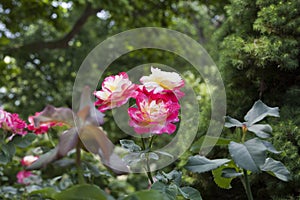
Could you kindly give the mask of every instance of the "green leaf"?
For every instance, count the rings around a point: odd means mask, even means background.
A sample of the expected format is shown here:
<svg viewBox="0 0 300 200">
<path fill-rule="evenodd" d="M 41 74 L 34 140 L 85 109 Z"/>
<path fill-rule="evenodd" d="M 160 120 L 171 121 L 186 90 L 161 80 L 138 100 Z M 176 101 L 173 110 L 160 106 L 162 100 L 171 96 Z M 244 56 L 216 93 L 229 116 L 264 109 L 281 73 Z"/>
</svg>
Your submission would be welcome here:
<svg viewBox="0 0 300 200">
<path fill-rule="evenodd" d="M 4 144 L 1 146 L 0 157 L 0 162 L 1 164 L 5 164 L 12 160 L 12 158 L 15 154 L 15 146 L 11 143 L 6 143 L 8 144 Z"/>
<path fill-rule="evenodd" d="M 203 136 L 193 144 L 190 149 L 193 152 L 199 152 L 201 148 L 204 148 L 214 146 L 228 145 L 229 144 L 231 140 L 225 138 L 209 136 Z"/>
<path fill-rule="evenodd" d="M 142 190 L 131 194 L 124 198 L 124 200 L 157 200 L 168 200 L 165 195 L 163 195 L 160 191 L 156 190 Z"/>
<path fill-rule="evenodd" d="M 239 120 L 229 117 L 231 116 L 226 116 L 225 118 L 225 122 L 224 126 L 228 128 L 235 127 L 242 127 L 243 123 L 242 124 Z"/>
<path fill-rule="evenodd" d="M 53 188 L 47 187 L 39 190 L 35 190 L 29 193 L 30 196 L 36 195 L 40 195 L 43 199 L 45 199 L 49 198 L 54 199 L 54 195 L 58 192 Z"/>
<path fill-rule="evenodd" d="M 261 168 L 262 171 L 265 171 L 274 176 L 283 181 L 289 181 L 291 177 L 290 178 L 290 173 L 284 165 L 284 164 L 279 161 L 277 161 L 271 158 L 267 158 L 265 163 Z"/>
<path fill-rule="evenodd" d="M 7 164 L 10 160 L 10 159 L 9 155 L 5 149 L 3 149 L 3 146 L 0 151 L 0 164 Z"/>
<path fill-rule="evenodd" d="M 26 135 L 22 137 L 23 136 L 17 137 L 16 135 L 12 141 L 15 145 L 21 148 L 25 148 L 32 144 L 35 139 L 36 139 L 36 135 L 33 133 L 30 133 L 26 134 Z"/>
<path fill-rule="evenodd" d="M 266 141 L 262 140 L 263 145 L 264 144 L 268 151 L 272 153 L 277 154 L 281 153 L 281 151 L 277 151 L 274 146 L 273 146 L 271 142 Z"/>
<path fill-rule="evenodd" d="M 167 178 L 167 179 L 170 183 L 171 181 L 175 183 L 178 186 L 182 185 L 181 184 L 182 174 L 183 173 L 176 170 L 172 170 L 172 171 L 168 173 L 162 172 L 162 175 Z"/>
<path fill-rule="evenodd" d="M 187 194 L 187 197 L 185 197 L 186 199 L 195 200 L 202 200 L 202 199 L 201 195 L 199 191 L 192 187 L 188 187 L 188 186 L 186 187 L 182 187 L 180 188 L 180 192 L 185 192 L 183 193 Z"/>
<path fill-rule="evenodd" d="M 255 135 L 261 138 L 269 138 L 270 136 L 269 132 L 270 133 L 272 133 L 272 129 L 270 125 L 266 124 L 255 124 L 249 127 L 247 127 L 249 131 L 255 133 Z"/>
<path fill-rule="evenodd" d="M 224 177 L 222 176 L 222 172 L 224 168 L 228 168 L 228 166 L 222 166 L 216 169 L 212 170 L 212 173 L 214 178 L 214 182 L 221 188 L 226 189 L 230 189 L 231 187 L 231 180 L 232 182 L 233 178 Z"/>
<path fill-rule="evenodd" d="M 151 185 L 151 189 L 156 190 L 157 190 L 161 191 L 162 189 L 163 188 L 167 186 L 166 184 L 161 182 L 162 181 L 157 181 L 155 182 Z"/>
<path fill-rule="evenodd" d="M 20 144 L 18 143 L 22 142 L 23 136 L 19 135 L 15 135 L 10 142 L 14 144 L 15 145 Z M 25 137 L 27 135 L 26 133 Z M 30 134 L 29 132 L 28 134 Z"/>
<path fill-rule="evenodd" d="M 106 193 L 97 186 L 95 185 L 83 184 L 81 185 L 76 185 L 69 188 L 59 193 L 53 195 L 53 198 L 56 200 L 80 200 L 84 199 L 95 200 L 105 200 L 108 198 Z"/>
<path fill-rule="evenodd" d="M 222 171 L 222 172 L 221 176 L 225 178 L 231 178 L 238 177 L 243 175 L 243 173 L 239 172 L 237 172 L 235 168 L 227 168 L 225 167 Z"/>
<path fill-rule="evenodd" d="M 131 140 L 123 139 L 124 140 L 120 140 L 120 143 L 122 147 L 123 148 L 129 151 L 130 152 L 137 152 L 141 151 L 141 147 L 136 144 L 135 143 L 135 142 Z"/>
<path fill-rule="evenodd" d="M 16 149 L 15 148 L 14 144 L 9 142 L 10 143 L 4 144 L 2 144 L 0 154 L 0 163 L 5 164 L 12 160 L 12 159 L 15 154 Z"/>
<path fill-rule="evenodd" d="M 266 157 L 266 152 L 267 148 L 265 146 L 262 142 L 262 141 L 257 138 L 255 138 L 245 142 L 244 144 L 234 142 L 230 142 L 229 147 L 229 151 L 231 156 L 236 164 L 240 167 L 244 169 L 249 170 L 253 172 L 258 172 L 260 171 L 259 166 L 261 166 L 264 164 Z"/>
<path fill-rule="evenodd" d="M 167 200 L 172 200 L 176 199 L 176 197 L 178 193 L 178 189 L 179 189 L 177 185 L 173 183 L 172 183 L 169 185 L 165 184 L 161 182 L 158 181 L 154 183 L 151 187 L 152 190 L 157 190 L 161 192 L 164 196 L 164 199 Z"/>
<path fill-rule="evenodd" d="M 255 102 L 253 106 L 248 112 L 244 118 L 249 124 L 248 126 L 250 126 L 255 123 L 262 120 L 263 119 L 267 116 L 279 117 L 279 111 L 278 107 L 269 107 L 266 105 L 260 100 L 259 100 Z"/>
<path fill-rule="evenodd" d="M 220 159 L 210 160 L 203 156 L 198 155 L 190 157 L 185 167 L 188 170 L 193 171 L 191 172 L 201 173 L 209 171 L 215 169 L 224 164 L 229 162 L 231 160 L 227 159 Z"/>
</svg>

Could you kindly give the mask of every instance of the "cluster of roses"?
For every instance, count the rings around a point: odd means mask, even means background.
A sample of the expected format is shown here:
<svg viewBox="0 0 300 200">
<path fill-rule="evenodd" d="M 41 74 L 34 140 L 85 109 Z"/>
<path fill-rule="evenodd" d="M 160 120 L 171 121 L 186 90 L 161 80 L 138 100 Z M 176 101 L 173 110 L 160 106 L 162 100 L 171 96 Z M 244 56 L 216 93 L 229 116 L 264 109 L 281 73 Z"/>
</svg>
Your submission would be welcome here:
<svg viewBox="0 0 300 200">
<path fill-rule="evenodd" d="M 39 112 L 35 112 L 35 116 L 29 116 L 28 118 L 29 124 L 26 124 L 26 122 L 20 118 L 18 114 L 16 113 L 10 113 L 0 108 L 0 128 L 4 129 L 4 130 L 12 132 L 13 134 L 26 135 L 27 133 L 26 129 L 36 134 L 43 134 L 47 132 L 48 132 L 49 128 L 53 127 L 54 126 L 60 125 L 60 123 L 50 122 L 44 123 L 39 126 L 40 127 L 35 127 L 33 118 L 38 115 L 39 115 Z"/>
<path fill-rule="evenodd" d="M 141 85 L 134 84 L 129 80 L 128 75 L 124 72 L 122 72 L 117 75 L 105 78 L 102 84 L 102 90 L 93 92 L 97 99 L 95 104 L 101 112 L 121 106 L 127 103 L 130 98 L 134 98 L 136 100 L 136 104 L 128 109 L 128 113 L 130 117 L 129 125 L 134 128 L 135 132 L 139 134 L 147 133 L 158 134 L 166 133 L 171 134 L 175 132 L 176 128 L 175 123 L 179 121 L 178 114 L 179 116 L 180 105 L 178 100 L 185 95 L 180 89 L 184 86 L 184 82 L 178 73 L 161 71 L 160 69 L 151 67 L 151 74 L 148 76 L 144 76 L 140 79 Z"/>
<path fill-rule="evenodd" d="M 57 125 L 62 125 L 59 123 L 55 123 L 51 122 L 42 124 L 38 127 L 34 127 L 34 119 L 33 121 L 34 116 L 29 116 L 28 120 L 30 124 L 28 124 L 23 120 L 21 119 L 17 113 L 11 113 L 4 110 L 0 108 L 0 128 L 1 128 L 6 131 L 13 133 L 11 138 L 10 139 L 16 134 L 21 135 L 25 135 L 30 131 L 36 134 L 42 134 L 48 132 L 49 128 L 50 128 Z M 34 174 L 30 171 L 22 170 L 17 173 L 17 177 L 18 183 L 24 184 L 28 184 L 30 182 L 27 182 L 28 178 L 32 177 L 33 175 Z M 25 156 L 21 161 L 21 165 L 25 167 L 28 166 L 38 159 L 38 157 L 37 156 L 29 155 L 30 156 Z M 39 115 L 38 111 L 35 115 L 35 116 Z"/>
<path fill-rule="evenodd" d="M 33 177 L 33 173 L 30 171 L 22 170 L 18 172 L 16 178 L 17 176 L 17 182 L 21 184 L 28 184 L 27 179 L 31 177 L 32 175 Z M 37 156 L 30 155 L 23 157 L 21 161 L 21 165 L 25 167 L 30 165 L 38 159 L 38 156 Z"/>
</svg>

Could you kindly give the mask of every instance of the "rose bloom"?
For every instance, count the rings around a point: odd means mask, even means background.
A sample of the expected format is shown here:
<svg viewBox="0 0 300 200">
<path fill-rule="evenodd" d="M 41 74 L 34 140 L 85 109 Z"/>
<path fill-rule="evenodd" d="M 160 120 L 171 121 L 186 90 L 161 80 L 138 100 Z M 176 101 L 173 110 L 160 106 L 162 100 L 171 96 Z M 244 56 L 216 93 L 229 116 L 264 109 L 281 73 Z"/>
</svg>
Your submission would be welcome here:
<svg viewBox="0 0 300 200">
<path fill-rule="evenodd" d="M 12 114 L 8 112 L 3 110 L 4 109 L 0 109 L 0 129 L 1 127 L 4 129 L 12 132 L 16 134 L 24 135 L 28 132 L 24 130 L 27 126 L 26 122 L 21 119 L 18 114 L 14 113 Z"/>
<path fill-rule="evenodd" d="M 27 131 L 24 130 L 27 126 L 26 122 L 19 118 L 19 115 L 14 113 L 13 115 L 12 113 L 12 125 L 11 127 L 13 132 L 17 134 L 23 135 L 27 134 Z"/>
<path fill-rule="evenodd" d="M 28 166 L 32 164 L 34 162 L 40 157 L 37 156 L 30 155 L 23 157 L 21 161 L 21 165 L 24 166 Z"/>
<path fill-rule="evenodd" d="M 174 72 L 169 72 L 161 71 L 161 70 L 157 68 L 151 67 L 151 71 L 152 73 L 148 76 L 143 76 L 140 80 L 141 83 L 145 86 L 148 91 L 154 90 L 154 93 L 159 93 L 165 90 L 170 90 L 174 92 L 178 98 L 180 98 L 185 95 L 184 94 L 184 93 L 180 91 L 180 88 L 184 86 L 184 81 L 178 73 Z"/>
<path fill-rule="evenodd" d="M 10 128 L 12 125 L 12 117 L 11 113 L 8 112 L 0 108 L 0 128 L 3 128 L 7 130 L 10 130 Z"/>
<path fill-rule="evenodd" d="M 17 173 L 17 182 L 21 184 L 25 184 L 25 179 L 33 175 L 32 174 L 30 171 L 23 170 Z"/>
<path fill-rule="evenodd" d="M 35 133 L 36 134 L 43 134 L 47 132 L 48 132 L 49 129 L 54 126 L 61 126 L 65 125 L 61 122 L 44 122 L 38 125 L 40 126 L 36 127 L 35 128 L 34 122 L 34 118 L 40 115 L 40 112 L 36 112 L 34 116 L 30 116 L 29 115 L 28 120 L 30 124 L 28 124 L 27 129 Z"/>
<path fill-rule="evenodd" d="M 36 134 L 42 134 L 48 132 L 48 131 L 52 124 L 53 126 L 55 123 L 53 124 L 52 122 L 48 123 L 44 123 L 39 125 L 39 127 L 35 127 L 34 124 L 34 117 L 38 116 L 40 113 L 41 112 L 36 112 L 34 116 L 29 116 L 28 119 L 29 123 L 27 129 L 34 132 Z"/>
<path fill-rule="evenodd" d="M 128 109 L 128 113 L 130 117 L 129 125 L 134 127 L 135 132 L 139 134 L 146 133 L 160 134 L 165 133 L 172 134 L 176 129 L 176 125 L 172 123 L 180 121 L 178 117 L 180 106 L 178 102 L 173 100 L 177 97 L 171 92 L 163 94 L 155 94 L 154 91 L 149 91 L 144 87 L 142 90 L 138 89 L 139 93 L 136 99 L 136 103 L 137 107 L 132 107 Z"/>
<path fill-rule="evenodd" d="M 100 107 L 98 109 L 102 112 L 112 108 L 119 107 L 123 105 L 127 102 L 129 98 L 134 97 L 138 94 L 137 93 L 136 90 L 138 86 L 134 84 L 129 80 L 128 75 L 124 72 L 119 73 L 119 75 L 118 75 L 106 77 L 102 84 L 102 90 L 98 91 L 95 91 L 94 94 L 98 100 L 95 103 L 95 105 Z"/>
</svg>

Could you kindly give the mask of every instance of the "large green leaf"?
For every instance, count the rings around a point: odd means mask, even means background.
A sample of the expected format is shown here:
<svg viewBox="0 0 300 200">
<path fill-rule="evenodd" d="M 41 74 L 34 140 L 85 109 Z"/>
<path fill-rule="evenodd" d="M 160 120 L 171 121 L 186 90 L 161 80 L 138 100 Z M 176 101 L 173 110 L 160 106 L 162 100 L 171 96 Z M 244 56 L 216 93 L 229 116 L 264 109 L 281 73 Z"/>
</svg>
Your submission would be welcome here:
<svg viewBox="0 0 300 200">
<path fill-rule="evenodd" d="M 186 194 L 188 195 L 185 198 L 192 200 L 202 200 L 202 199 L 201 195 L 199 191 L 192 187 L 186 186 L 188 187 L 181 187 L 180 190 L 181 191 L 185 193 Z"/>
<path fill-rule="evenodd" d="M 214 146 L 228 145 L 229 144 L 231 140 L 225 138 L 209 136 L 203 136 L 193 144 L 190 149 L 193 152 L 199 152 L 201 148 L 204 148 Z"/>
<path fill-rule="evenodd" d="M 225 118 L 225 122 L 224 126 L 228 128 L 235 127 L 242 127 L 243 123 L 242 123 L 236 119 L 233 118 L 229 116 L 226 116 Z"/>
<path fill-rule="evenodd" d="M 129 195 L 122 200 L 168 200 L 164 194 L 157 190 L 143 190 L 136 192 Z"/>
<path fill-rule="evenodd" d="M 248 122 L 248 126 L 250 126 L 255 123 L 262 120 L 263 119 L 267 116 L 279 117 L 279 111 L 278 107 L 269 107 L 266 105 L 260 100 L 259 100 L 255 102 L 253 106 L 248 112 L 245 116 L 244 119 Z"/>
<path fill-rule="evenodd" d="M 265 171 L 274 176 L 283 181 L 287 181 L 290 180 L 290 173 L 284 165 L 284 164 L 279 161 L 277 161 L 271 158 L 267 158 L 265 163 L 261 168 L 262 171 Z"/>
<path fill-rule="evenodd" d="M 255 138 L 245 142 L 244 144 L 234 142 L 230 142 L 229 147 L 229 151 L 231 156 L 237 165 L 242 168 L 254 172 L 258 172 L 260 171 L 259 166 L 262 166 L 265 162 L 266 156 L 266 152 L 267 148 L 265 146 L 262 142 L 262 141 L 257 138 Z"/>
<path fill-rule="evenodd" d="M 229 168 L 225 167 L 222 169 L 222 173 L 221 176 L 225 178 L 232 178 L 241 176 L 244 174 L 241 172 L 237 172 L 237 169 L 235 168 Z"/>
<path fill-rule="evenodd" d="M 186 169 L 192 171 L 192 172 L 201 173 L 209 171 L 215 169 L 224 164 L 229 162 L 231 160 L 227 159 L 220 159 L 210 160 L 203 156 L 197 155 L 189 158 L 187 163 L 185 166 Z"/>
<path fill-rule="evenodd" d="M 94 200 L 106 200 L 108 199 L 108 195 L 96 185 L 83 184 L 81 185 L 76 185 L 69 188 L 59 193 L 54 194 L 53 197 L 56 200 L 81 200 L 85 199 Z"/>
<path fill-rule="evenodd" d="M 179 189 L 177 185 L 173 183 L 172 183 L 169 185 L 165 184 L 161 182 L 158 181 L 154 183 L 151 188 L 153 190 L 157 190 L 161 192 L 164 196 L 164 199 L 167 200 L 172 200 L 176 199 L 177 194 L 179 193 Z"/>
<path fill-rule="evenodd" d="M 255 135 L 261 138 L 268 138 L 270 137 L 269 133 L 272 133 L 272 129 L 270 125 L 266 124 L 253 124 L 252 126 L 248 127 L 247 127 L 249 131 L 255 133 Z"/>
<path fill-rule="evenodd" d="M 233 179 L 234 178 L 228 178 L 222 177 L 222 171 L 224 168 L 228 168 L 226 166 L 222 166 L 216 169 L 212 170 L 212 173 L 214 178 L 214 182 L 221 188 L 225 189 L 229 189 L 231 188 L 231 184 L 230 184 Z"/>
<path fill-rule="evenodd" d="M 271 142 L 266 141 L 262 140 L 263 145 L 264 144 L 268 151 L 272 153 L 277 154 L 281 153 L 281 151 L 277 151 L 274 146 L 273 146 Z"/>
<path fill-rule="evenodd" d="M 38 195 L 42 197 L 44 199 L 54 199 L 54 195 L 58 193 L 57 192 L 54 188 L 47 187 L 39 190 L 35 190 L 29 193 L 30 196 Z"/>
</svg>

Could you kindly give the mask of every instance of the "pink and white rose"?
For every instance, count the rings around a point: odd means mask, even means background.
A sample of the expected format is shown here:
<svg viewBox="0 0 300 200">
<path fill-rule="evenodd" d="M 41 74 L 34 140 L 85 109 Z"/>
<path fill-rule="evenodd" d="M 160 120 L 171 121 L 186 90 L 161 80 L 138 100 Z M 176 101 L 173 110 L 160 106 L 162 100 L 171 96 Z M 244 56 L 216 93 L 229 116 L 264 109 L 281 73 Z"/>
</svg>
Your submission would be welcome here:
<svg viewBox="0 0 300 200">
<path fill-rule="evenodd" d="M 134 84 L 129 80 L 128 75 L 124 72 L 122 72 L 118 75 L 106 77 L 102 84 L 102 90 L 98 91 L 95 91 L 94 94 L 96 96 L 97 100 L 95 103 L 95 105 L 100 107 L 98 109 L 102 112 L 113 108 L 122 106 L 123 105 L 127 102 L 129 98 L 133 97 L 134 98 L 137 94 L 136 90 L 138 86 Z"/>
<path fill-rule="evenodd" d="M 32 164 L 34 162 L 40 157 L 37 156 L 30 155 L 23 157 L 21 161 L 20 161 L 22 166 L 28 166 Z"/>
<path fill-rule="evenodd" d="M 177 98 L 181 98 L 185 94 L 180 90 L 184 85 L 184 81 L 179 74 L 175 72 L 171 72 L 161 71 L 161 69 L 151 67 L 151 71 L 152 73 L 148 76 L 143 76 L 140 80 L 140 81 L 146 88 L 148 91 L 154 90 L 154 93 L 160 93 L 164 91 L 165 90 L 170 90 L 174 92 L 176 94 Z"/>
<path fill-rule="evenodd" d="M 12 114 L 8 112 L 3 110 L 4 109 L 0 109 L 0 128 L 2 128 L 8 131 L 10 131 L 16 134 L 24 135 L 27 134 L 27 130 L 26 132 L 25 129 L 27 126 L 26 122 L 21 119 L 18 114 L 14 113 Z"/>
<path fill-rule="evenodd" d="M 174 133 L 176 129 L 176 125 L 172 123 L 180 121 L 178 117 L 180 106 L 178 101 L 173 101 L 177 98 L 172 92 L 168 92 L 163 94 L 155 94 L 153 90 L 149 92 L 145 87 L 141 89 L 138 89 L 139 93 L 136 99 L 136 103 L 137 107 L 132 107 L 128 109 L 128 113 L 130 117 L 129 125 L 133 127 L 136 133 L 140 134 L 147 133 L 159 134 L 166 133 L 170 134 Z"/>
<path fill-rule="evenodd" d="M 13 132 L 17 134 L 23 135 L 27 134 L 27 131 L 23 130 L 28 127 L 27 126 L 26 122 L 20 118 L 18 114 L 14 113 L 13 115 L 12 113 L 12 125 L 11 127 Z"/>
<path fill-rule="evenodd" d="M 11 113 L 8 112 L 0 108 L 0 128 L 3 128 L 7 130 L 11 128 L 10 127 L 12 126 L 12 117 Z"/>
</svg>

